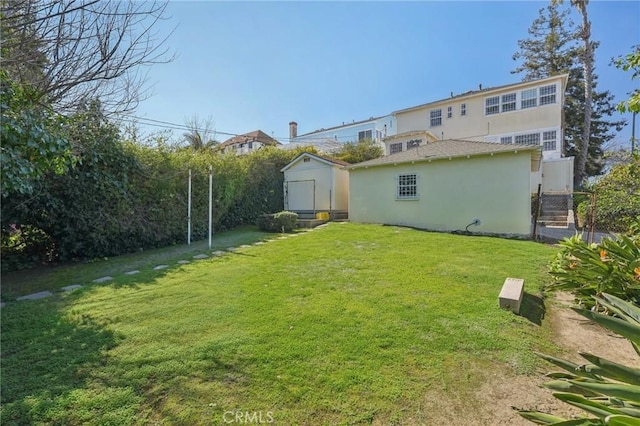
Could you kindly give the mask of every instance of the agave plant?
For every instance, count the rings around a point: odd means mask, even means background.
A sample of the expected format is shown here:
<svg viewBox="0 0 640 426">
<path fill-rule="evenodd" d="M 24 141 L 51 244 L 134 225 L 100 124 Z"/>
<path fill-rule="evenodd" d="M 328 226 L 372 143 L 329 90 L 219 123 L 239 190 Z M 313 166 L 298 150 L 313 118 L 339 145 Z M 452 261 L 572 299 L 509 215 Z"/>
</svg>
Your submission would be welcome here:
<svg viewBox="0 0 640 426">
<path fill-rule="evenodd" d="M 581 365 L 554 357 L 542 354 L 537 355 L 566 371 L 547 374 L 552 380 L 542 385 L 554 391 L 553 395 L 558 399 L 581 409 L 587 413 L 587 417 L 576 419 L 566 419 L 549 414 L 534 411 L 518 410 L 519 415 L 537 424 L 564 426 L 587 425 L 604 425 L 619 426 L 640 425 L 640 369 L 630 367 L 587 353 L 579 353 L 588 362 Z M 601 297 L 595 297 L 597 303 L 607 309 L 614 317 L 579 308 L 571 308 L 577 312 L 606 328 L 628 339 L 639 356 L 640 354 L 640 307 L 604 292 Z"/>
</svg>

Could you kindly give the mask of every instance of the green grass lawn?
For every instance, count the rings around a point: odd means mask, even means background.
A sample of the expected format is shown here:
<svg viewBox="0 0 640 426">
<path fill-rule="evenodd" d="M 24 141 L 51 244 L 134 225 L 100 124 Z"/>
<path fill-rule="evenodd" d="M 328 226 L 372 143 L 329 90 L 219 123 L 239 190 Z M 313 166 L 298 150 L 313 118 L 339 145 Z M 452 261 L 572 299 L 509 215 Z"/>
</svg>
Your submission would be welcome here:
<svg viewBox="0 0 640 426">
<path fill-rule="evenodd" d="M 424 232 L 400 227 L 334 223 L 320 229 L 162 271 L 142 270 L 137 276 L 114 275 L 116 280 L 40 301 L 14 302 L 1 309 L 2 408 L 0 421 L 3 425 L 16 424 L 225 424 L 237 414 L 280 424 L 437 424 L 437 414 L 424 409 L 425 398 L 465 398 L 473 410 L 475 391 L 491 370 L 507 371 L 511 374 L 532 374 L 538 362 L 530 351 L 550 347 L 546 329 L 521 316 L 497 309 L 497 295 L 506 276 L 525 278 L 527 293 L 538 294 L 544 283 L 546 266 L 555 249 L 531 242 Z M 107 268 L 129 268 L 125 261 L 113 259 L 102 263 Z M 235 236 L 246 241 L 265 238 L 246 230 Z M 60 273 L 72 276 L 77 266 Z M 534 305 L 525 306 L 533 314 Z"/>
</svg>

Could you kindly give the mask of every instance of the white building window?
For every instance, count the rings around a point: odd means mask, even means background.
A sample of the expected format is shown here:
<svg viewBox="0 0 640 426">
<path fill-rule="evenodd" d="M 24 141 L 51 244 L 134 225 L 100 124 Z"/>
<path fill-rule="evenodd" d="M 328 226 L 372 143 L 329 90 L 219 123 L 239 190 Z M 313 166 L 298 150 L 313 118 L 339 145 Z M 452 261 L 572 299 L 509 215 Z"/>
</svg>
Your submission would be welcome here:
<svg viewBox="0 0 640 426">
<path fill-rule="evenodd" d="M 490 97 L 485 99 L 485 115 L 491 115 L 496 114 L 500 112 L 500 97 L 498 96 L 493 96 L 495 97 Z"/>
<path fill-rule="evenodd" d="M 393 154 L 398 152 L 402 152 L 403 145 L 402 142 L 398 142 L 400 143 L 394 143 L 390 144 L 389 149 L 390 154 Z"/>
<path fill-rule="evenodd" d="M 511 136 L 507 136 L 505 137 L 501 137 L 500 139 L 500 143 L 503 144 L 512 144 L 513 142 L 513 137 Z"/>
<path fill-rule="evenodd" d="M 551 104 L 556 102 L 556 86 L 554 83 L 553 85 L 543 86 L 539 88 L 540 94 L 540 106 L 544 105 Z"/>
<path fill-rule="evenodd" d="M 517 145 L 540 145 L 540 133 L 536 132 L 537 133 L 532 133 L 516 135 L 514 138 L 514 143 Z"/>
<path fill-rule="evenodd" d="M 452 108 L 450 105 L 448 108 L 447 106 L 447 118 L 452 118 L 453 115 Z"/>
<path fill-rule="evenodd" d="M 397 180 L 397 199 L 418 199 L 417 186 L 417 176 L 414 172 L 409 174 L 402 174 L 398 175 Z"/>
<path fill-rule="evenodd" d="M 516 93 L 510 93 L 501 96 L 501 112 L 505 112 L 512 111 L 516 110 Z"/>
<path fill-rule="evenodd" d="M 421 144 L 421 139 L 413 139 L 406 142 L 407 150 L 412 148 L 417 147 Z"/>
<path fill-rule="evenodd" d="M 372 130 L 367 130 L 365 131 L 360 131 L 358 134 L 358 141 L 361 141 L 367 139 L 371 140 L 372 138 Z"/>
<path fill-rule="evenodd" d="M 442 123 L 442 111 L 441 109 L 437 109 L 435 110 L 431 110 L 430 113 L 430 125 L 431 127 L 440 126 Z"/>
<path fill-rule="evenodd" d="M 543 150 L 546 151 L 555 151 L 557 148 L 557 136 L 556 138 L 557 133 L 554 129 L 553 131 L 544 131 L 543 134 Z"/>
<path fill-rule="evenodd" d="M 531 108 L 537 106 L 537 88 L 525 90 L 521 91 L 521 109 Z"/>
<path fill-rule="evenodd" d="M 460 106 L 460 115 L 462 116 L 466 116 L 466 103 L 462 103 Z"/>
</svg>

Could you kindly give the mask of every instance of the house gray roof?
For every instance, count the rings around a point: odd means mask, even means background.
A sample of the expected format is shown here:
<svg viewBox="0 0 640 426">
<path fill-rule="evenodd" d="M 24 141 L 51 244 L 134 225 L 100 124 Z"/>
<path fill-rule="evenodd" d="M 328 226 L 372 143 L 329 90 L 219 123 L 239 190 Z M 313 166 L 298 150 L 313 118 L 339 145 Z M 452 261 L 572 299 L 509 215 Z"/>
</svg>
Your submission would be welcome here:
<svg viewBox="0 0 640 426">
<path fill-rule="evenodd" d="M 406 163 L 419 162 L 475 156 L 496 154 L 501 153 L 525 151 L 535 151 L 531 162 L 539 161 L 541 154 L 541 147 L 538 145 L 519 145 L 461 140 L 443 140 L 422 145 L 401 152 L 355 164 L 345 167 L 350 170 L 353 169 Z"/>
<path fill-rule="evenodd" d="M 314 134 L 329 131 L 346 127 L 359 125 L 365 123 L 375 121 L 387 117 L 386 116 L 371 117 L 368 119 L 356 121 L 352 121 L 351 123 L 343 122 L 342 125 L 338 125 L 327 128 L 322 128 L 303 134 L 297 136 L 297 138 L 306 137 L 310 136 Z"/>
<path fill-rule="evenodd" d="M 223 148 L 227 146 L 237 144 L 251 142 L 259 142 L 265 145 L 281 145 L 280 142 L 265 133 L 260 130 L 255 130 L 255 131 L 239 135 L 234 136 L 221 143 L 219 147 Z"/>
<path fill-rule="evenodd" d="M 341 150 L 344 146 L 344 144 L 336 141 L 331 138 L 319 138 L 317 139 L 305 139 L 294 142 L 292 142 L 280 146 L 281 149 L 288 150 L 307 147 L 312 147 L 316 149 L 321 152 L 330 153 Z"/>
</svg>

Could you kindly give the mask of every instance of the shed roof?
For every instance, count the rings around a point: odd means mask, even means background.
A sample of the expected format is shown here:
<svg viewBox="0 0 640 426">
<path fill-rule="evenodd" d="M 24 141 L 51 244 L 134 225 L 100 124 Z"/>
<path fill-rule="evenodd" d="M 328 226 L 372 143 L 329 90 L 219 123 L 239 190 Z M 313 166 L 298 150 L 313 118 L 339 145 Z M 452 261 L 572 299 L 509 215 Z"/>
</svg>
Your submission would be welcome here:
<svg viewBox="0 0 640 426">
<path fill-rule="evenodd" d="M 297 162 L 304 157 L 314 158 L 316 160 L 331 166 L 345 167 L 351 164 L 344 161 L 321 155 L 307 152 L 304 152 L 297 156 L 290 162 L 284 167 L 281 170 L 282 173 L 291 167 Z"/>
<path fill-rule="evenodd" d="M 406 163 L 419 162 L 477 156 L 511 152 L 528 151 L 532 151 L 532 171 L 538 169 L 542 153 L 540 145 L 518 145 L 450 139 L 441 141 L 433 142 L 418 146 L 411 149 L 386 156 L 347 166 L 346 168 L 350 170 L 354 169 Z"/>
</svg>

